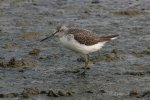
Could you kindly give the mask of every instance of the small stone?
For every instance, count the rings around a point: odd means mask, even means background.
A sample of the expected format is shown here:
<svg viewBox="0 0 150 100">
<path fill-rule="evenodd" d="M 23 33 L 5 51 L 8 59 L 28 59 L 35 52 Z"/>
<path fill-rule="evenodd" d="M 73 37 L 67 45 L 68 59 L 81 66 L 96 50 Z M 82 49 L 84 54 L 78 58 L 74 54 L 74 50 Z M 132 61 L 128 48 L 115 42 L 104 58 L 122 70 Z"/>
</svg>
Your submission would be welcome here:
<svg viewBox="0 0 150 100">
<path fill-rule="evenodd" d="M 39 90 L 37 88 L 33 87 L 29 88 L 24 88 L 24 91 L 23 89 L 22 95 L 24 98 L 28 98 L 33 95 L 39 94 Z"/>
<path fill-rule="evenodd" d="M 55 93 L 51 90 L 50 90 L 47 95 L 47 96 L 52 97 L 59 97 L 59 95 Z"/>
<path fill-rule="evenodd" d="M 138 93 L 135 91 L 130 91 L 129 96 L 132 97 L 138 96 Z"/>
<path fill-rule="evenodd" d="M 142 93 L 141 97 L 150 97 L 150 91 L 145 91 L 147 92 Z"/>
<path fill-rule="evenodd" d="M 58 91 L 58 95 L 61 96 L 65 96 L 65 93 L 61 92 L 63 91 Z"/>
<path fill-rule="evenodd" d="M 4 98 L 4 94 L 0 94 L 0 98 Z"/>
<path fill-rule="evenodd" d="M 37 6 L 37 4 L 35 3 L 32 4 L 35 6 Z"/>
<path fill-rule="evenodd" d="M 47 91 L 44 90 L 40 91 L 40 94 L 47 94 L 49 92 Z"/>
<path fill-rule="evenodd" d="M 97 4 L 101 2 L 98 0 L 92 0 L 91 4 L 92 3 L 93 4 Z"/>
<path fill-rule="evenodd" d="M 38 55 L 40 52 L 40 50 L 35 48 L 33 48 L 32 51 L 29 52 L 30 55 Z"/>
<path fill-rule="evenodd" d="M 89 90 L 85 92 L 89 93 L 93 93 L 93 91 Z"/>
<path fill-rule="evenodd" d="M 20 70 L 17 71 L 19 72 L 24 72 L 25 70 L 24 69 L 20 69 Z"/>
<path fill-rule="evenodd" d="M 12 57 L 8 63 L 8 66 L 15 66 L 16 62 L 16 60 L 13 56 L 13 59 Z"/>
<path fill-rule="evenodd" d="M 100 90 L 101 93 L 106 93 L 106 91 L 104 90 Z"/>
<path fill-rule="evenodd" d="M 72 92 L 66 92 L 67 97 L 68 96 L 72 96 Z"/>
</svg>

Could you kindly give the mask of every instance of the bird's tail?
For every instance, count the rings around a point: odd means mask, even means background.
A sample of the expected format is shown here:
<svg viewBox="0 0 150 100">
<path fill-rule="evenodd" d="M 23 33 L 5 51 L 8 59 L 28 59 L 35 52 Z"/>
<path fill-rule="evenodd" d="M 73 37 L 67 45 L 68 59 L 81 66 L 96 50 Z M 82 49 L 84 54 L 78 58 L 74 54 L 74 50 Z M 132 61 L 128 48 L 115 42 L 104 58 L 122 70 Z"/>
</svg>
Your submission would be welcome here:
<svg viewBox="0 0 150 100">
<path fill-rule="evenodd" d="M 99 40 L 100 42 L 107 41 L 105 42 L 110 41 L 116 39 L 118 38 L 116 37 L 120 36 L 118 34 L 114 34 L 114 35 L 100 36 Z"/>
<path fill-rule="evenodd" d="M 101 38 L 107 38 L 105 39 L 111 40 L 118 39 L 116 38 L 120 35 L 117 34 L 112 35 L 104 36 Z"/>
<path fill-rule="evenodd" d="M 111 40 L 117 39 L 119 35 L 117 34 L 113 35 L 110 36 Z"/>
</svg>

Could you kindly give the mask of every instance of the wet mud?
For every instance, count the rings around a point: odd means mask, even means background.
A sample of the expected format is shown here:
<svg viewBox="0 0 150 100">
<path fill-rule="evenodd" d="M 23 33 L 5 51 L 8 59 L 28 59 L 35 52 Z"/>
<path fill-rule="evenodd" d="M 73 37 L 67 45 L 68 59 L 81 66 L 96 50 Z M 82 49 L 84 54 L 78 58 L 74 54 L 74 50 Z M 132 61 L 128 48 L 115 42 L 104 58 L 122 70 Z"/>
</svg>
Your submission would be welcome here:
<svg viewBox="0 0 150 100">
<path fill-rule="evenodd" d="M 0 3 L 0 100 L 72 100 L 150 100 L 150 0 L 1 0 Z M 88 29 L 99 34 L 106 35 L 118 33 L 119 35 L 118 39 L 112 41 L 106 44 L 100 51 L 90 54 L 90 61 L 89 68 L 85 76 L 80 74 L 85 70 L 81 68 L 84 66 L 83 55 L 64 48 L 59 42 L 57 38 L 52 38 L 41 43 L 40 40 L 53 33 L 58 24 L 64 24 L 70 27 L 80 27 Z"/>
</svg>

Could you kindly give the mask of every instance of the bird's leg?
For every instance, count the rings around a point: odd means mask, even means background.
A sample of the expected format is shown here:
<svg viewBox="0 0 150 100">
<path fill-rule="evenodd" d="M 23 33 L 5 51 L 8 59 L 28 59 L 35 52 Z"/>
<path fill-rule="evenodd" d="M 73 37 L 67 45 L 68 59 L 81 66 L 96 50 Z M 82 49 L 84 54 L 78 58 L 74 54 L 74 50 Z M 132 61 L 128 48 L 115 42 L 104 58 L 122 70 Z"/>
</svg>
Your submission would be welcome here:
<svg viewBox="0 0 150 100">
<path fill-rule="evenodd" d="M 84 68 L 87 69 L 88 69 L 89 57 L 89 55 L 87 53 L 85 56 L 85 64 Z"/>
<path fill-rule="evenodd" d="M 88 68 L 89 70 L 88 66 L 89 60 L 89 56 L 90 55 L 86 54 L 84 60 L 85 58 L 85 62 L 84 71 L 82 74 L 85 74 L 87 70 Z"/>
</svg>

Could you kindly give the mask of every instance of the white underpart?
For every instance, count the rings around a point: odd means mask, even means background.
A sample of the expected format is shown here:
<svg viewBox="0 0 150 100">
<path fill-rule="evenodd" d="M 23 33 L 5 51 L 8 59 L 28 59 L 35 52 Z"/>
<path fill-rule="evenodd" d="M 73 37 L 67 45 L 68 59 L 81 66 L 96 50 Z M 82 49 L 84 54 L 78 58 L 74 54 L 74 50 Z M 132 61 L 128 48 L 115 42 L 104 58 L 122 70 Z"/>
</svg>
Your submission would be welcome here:
<svg viewBox="0 0 150 100">
<path fill-rule="evenodd" d="M 100 42 L 94 45 L 88 46 L 87 46 L 83 44 L 81 44 L 75 40 L 74 39 L 73 37 L 71 38 L 67 36 L 64 36 L 60 38 L 60 42 L 67 48 L 75 51 L 78 52 L 85 54 L 86 54 L 100 50 L 104 45 L 106 42 Z"/>
</svg>

